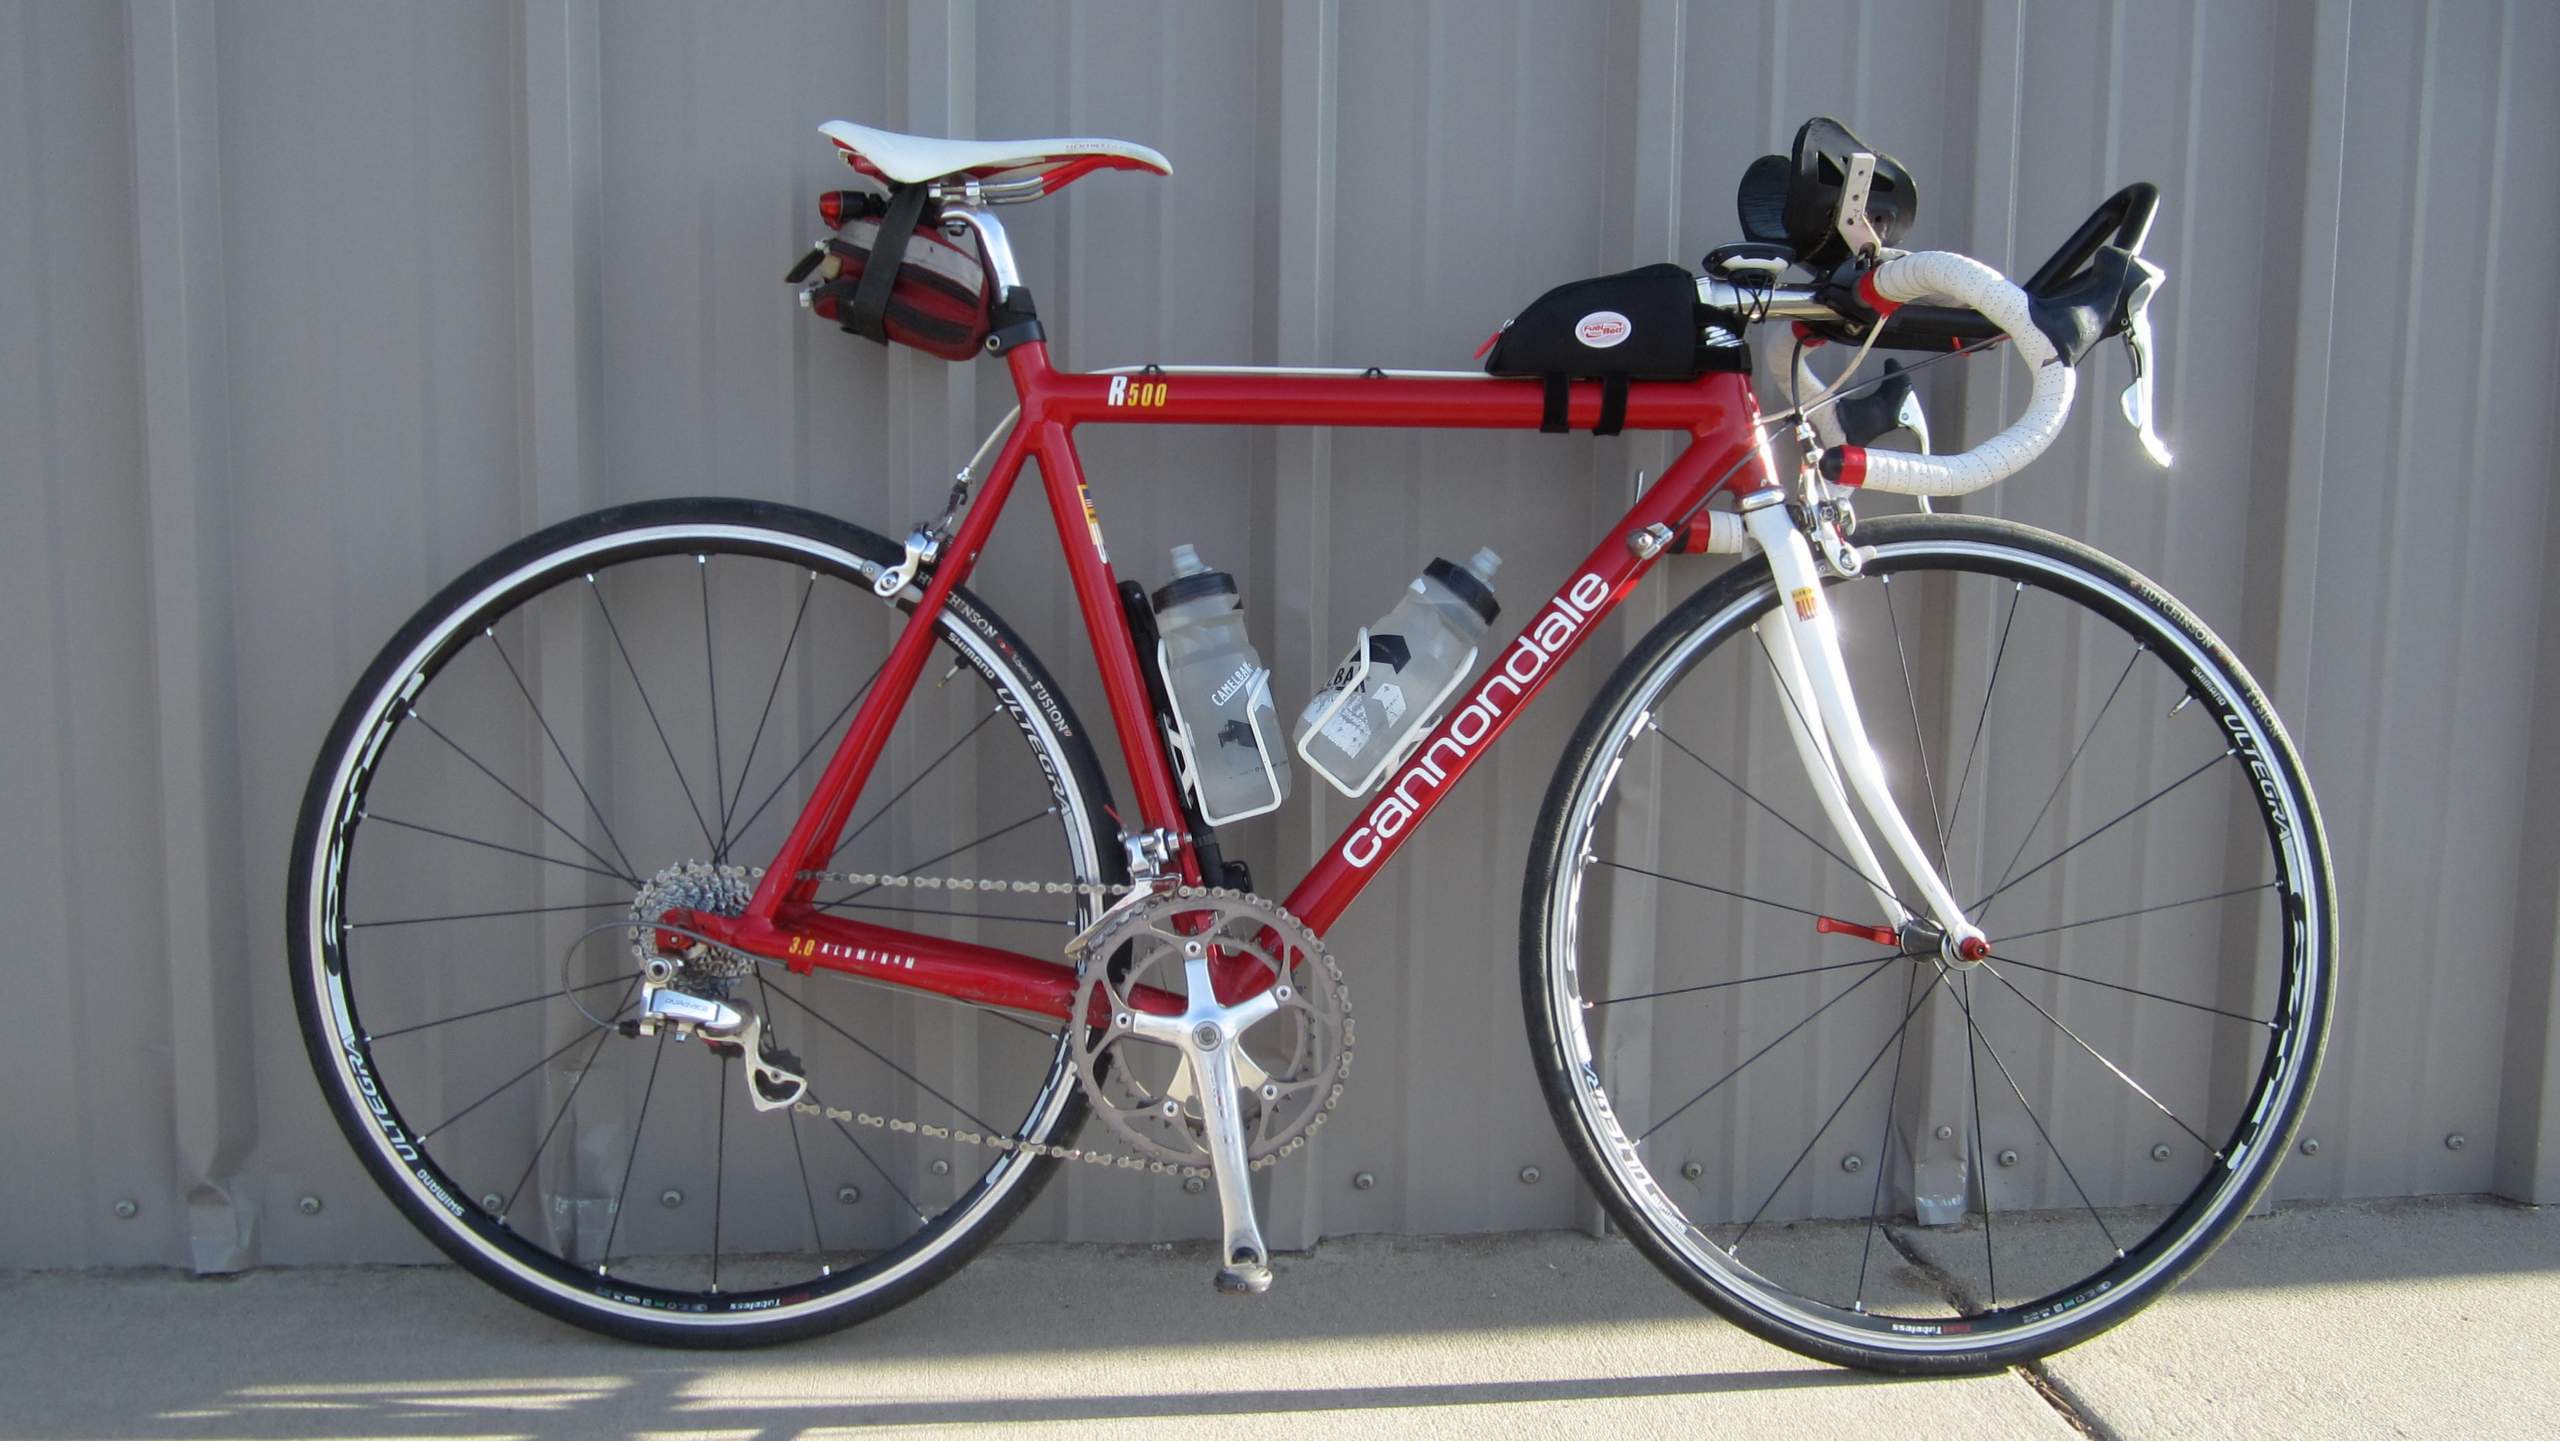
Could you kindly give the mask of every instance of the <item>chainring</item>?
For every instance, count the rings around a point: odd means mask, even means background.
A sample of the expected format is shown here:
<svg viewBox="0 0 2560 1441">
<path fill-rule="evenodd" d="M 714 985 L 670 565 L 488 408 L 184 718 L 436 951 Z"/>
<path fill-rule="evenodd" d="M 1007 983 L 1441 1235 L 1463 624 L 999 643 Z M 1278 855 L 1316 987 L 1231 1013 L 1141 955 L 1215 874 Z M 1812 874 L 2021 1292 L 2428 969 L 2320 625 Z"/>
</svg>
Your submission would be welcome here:
<svg viewBox="0 0 2560 1441">
<path fill-rule="evenodd" d="M 1198 1097 L 1177 1047 L 1131 1032 L 1119 1018 L 1132 1014 L 1132 997 L 1149 992 L 1187 999 L 1191 982 L 1186 965 L 1196 945 L 1213 966 L 1252 966 L 1247 979 L 1281 997 L 1278 1008 L 1245 1031 L 1237 1043 L 1248 1160 L 1262 1163 L 1298 1151 L 1339 1101 L 1349 1069 L 1354 1035 L 1350 1001 L 1338 966 L 1320 938 L 1280 907 L 1257 895 L 1225 889 L 1182 888 L 1133 904 L 1094 940 L 1078 969 L 1076 1065 L 1096 1114 L 1116 1135 L 1154 1159 L 1188 1167 L 1202 1164 L 1210 1155 Z"/>
</svg>

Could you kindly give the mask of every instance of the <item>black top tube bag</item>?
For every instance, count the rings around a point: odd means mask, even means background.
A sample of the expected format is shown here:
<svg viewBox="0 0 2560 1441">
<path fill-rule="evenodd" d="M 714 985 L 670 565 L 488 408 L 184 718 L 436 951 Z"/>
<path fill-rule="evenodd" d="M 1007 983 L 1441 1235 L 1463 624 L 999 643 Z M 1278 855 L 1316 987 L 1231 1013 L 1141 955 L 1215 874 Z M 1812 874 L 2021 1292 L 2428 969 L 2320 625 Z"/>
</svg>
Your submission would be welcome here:
<svg viewBox="0 0 2560 1441">
<path fill-rule="evenodd" d="M 1484 365 L 1489 375 L 1543 379 L 1546 389 L 1541 431 L 1566 433 L 1570 380 L 1595 379 L 1604 382 L 1602 410 L 1591 431 L 1595 435 L 1617 434 L 1622 428 L 1630 380 L 1691 380 L 1711 371 L 1748 371 L 1748 352 L 1740 340 L 1741 320 L 1699 301 L 1694 274 L 1680 264 L 1660 263 L 1621 273 L 1577 281 L 1549 290 L 1496 333 Z"/>
</svg>

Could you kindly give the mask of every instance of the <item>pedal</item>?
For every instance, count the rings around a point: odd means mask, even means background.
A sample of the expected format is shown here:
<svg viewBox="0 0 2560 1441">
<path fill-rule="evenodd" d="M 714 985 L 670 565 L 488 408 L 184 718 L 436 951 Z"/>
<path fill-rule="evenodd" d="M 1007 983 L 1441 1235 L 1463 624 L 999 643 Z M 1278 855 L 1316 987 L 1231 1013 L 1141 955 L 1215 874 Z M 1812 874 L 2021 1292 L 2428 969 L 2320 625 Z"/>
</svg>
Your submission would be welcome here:
<svg viewBox="0 0 2560 1441">
<path fill-rule="evenodd" d="M 1232 1265 L 1220 1267 L 1213 1281 L 1214 1289 L 1221 1294 L 1236 1295 L 1258 1295 L 1266 1293 L 1272 1285 L 1274 1274 L 1267 1261 L 1240 1268 Z"/>
</svg>

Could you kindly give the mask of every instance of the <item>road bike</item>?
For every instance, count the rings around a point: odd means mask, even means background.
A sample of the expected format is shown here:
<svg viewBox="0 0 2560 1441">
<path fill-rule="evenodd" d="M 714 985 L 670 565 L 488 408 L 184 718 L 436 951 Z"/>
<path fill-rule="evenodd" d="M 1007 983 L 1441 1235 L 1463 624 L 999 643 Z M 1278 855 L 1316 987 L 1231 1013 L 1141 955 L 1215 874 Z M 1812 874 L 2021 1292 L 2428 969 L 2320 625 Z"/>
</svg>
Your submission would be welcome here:
<svg viewBox="0 0 2560 1441">
<path fill-rule="evenodd" d="M 1636 587 L 1671 556 L 1732 557 L 1628 647 L 1573 731 L 1531 836 L 1521 904 L 1520 977 L 1530 1051 L 1554 1120 L 1609 1225 L 1723 1316 L 1782 1346 L 1832 1362 L 1897 1372 L 1960 1373 L 2014 1364 L 2124 1320 L 2192 1270 L 2266 1194 L 2317 1074 L 2337 985 L 2337 918 L 2320 819 L 2299 758 L 2257 683 L 2200 620 L 2156 584 L 2076 541 L 1931 499 L 1979 491 L 2042 453 L 2060 431 L 2079 365 L 2120 336 L 2137 377 L 2123 406 L 2148 450 L 2156 372 L 2147 305 L 2163 276 L 2142 254 L 2158 196 L 2135 184 L 2104 203 L 2025 285 L 1951 252 L 1902 252 L 1917 190 L 1907 172 L 1826 119 L 1743 181 L 1742 227 L 1703 267 L 1655 267 L 1625 303 L 1569 316 L 1528 374 L 1147 366 L 1076 374 L 1055 368 L 998 212 L 1101 170 L 1169 173 L 1156 152 L 1110 140 L 962 143 L 840 123 L 824 128 L 852 169 L 873 184 L 828 195 L 831 229 L 794 275 L 811 305 L 869 336 L 1002 361 L 1019 406 L 957 476 L 947 508 L 896 540 L 776 504 L 718 498 L 633 503 L 556 524 L 491 556 L 438 594 L 389 642 L 345 703 L 310 779 L 290 862 L 288 928 L 294 993 L 314 1069 L 348 1140 L 397 1207 L 451 1257 L 505 1294 L 606 1333 L 707 1346 L 785 1341 L 876 1316 L 915 1297 L 981 1251 L 1063 1167 L 1091 1177 L 1092 1195 L 1159 1185 L 1215 1192 L 1218 1285 L 1250 1293 L 1271 1283 L 1255 1173 L 1301 1154 L 1343 1098 L 1357 1038 L 1348 969 L 1326 935 Z M 1203 819 L 1176 733 L 1145 594 L 1109 561 L 1075 437 L 1097 424 L 1663 431 L 1687 439 L 1516 634 L 1492 650 L 1278 901 Z M 1027 462 L 1034 460 L 1133 796 L 1112 795 L 1095 736 L 1021 636 L 966 585 Z M 2029 377 L 2025 414 L 1973 449 L 1929 455 L 1907 369 L 1852 383 L 1874 351 L 2016 353 Z M 1764 414 L 1749 372 L 1754 327 L 1793 326 L 1785 407 Z M 1625 363 L 1674 274 L 1672 362 Z M 1860 492 L 1919 496 L 1919 513 L 1858 518 Z"/>
</svg>

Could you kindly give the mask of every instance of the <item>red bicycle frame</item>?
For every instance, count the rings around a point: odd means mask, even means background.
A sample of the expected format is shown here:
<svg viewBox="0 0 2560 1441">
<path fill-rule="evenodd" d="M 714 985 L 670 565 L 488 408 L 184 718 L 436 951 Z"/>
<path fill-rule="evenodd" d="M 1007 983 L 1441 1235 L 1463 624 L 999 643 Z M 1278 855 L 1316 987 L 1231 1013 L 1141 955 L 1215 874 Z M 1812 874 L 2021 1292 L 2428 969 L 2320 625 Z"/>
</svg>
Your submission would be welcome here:
<svg viewBox="0 0 2560 1441">
<path fill-rule="evenodd" d="M 1074 431 L 1082 423 L 1538 429 L 1544 405 L 1539 381 L 1380 375 L 1311 376 L 1247 371 L 1130 376 L 1062 372 L 1051 367 L 1045 344 L 1033 340 L 1007 356 L 1021 411 L 980 492 L 926 580 L 921 598 L 745 913 L 733 918 L 691 912 L 681 922 L 721 944 L 784 963 L 796 971 L 834 970 L 977 1003 L 1063 1018 L 1070 1013 L 1077 978 L 1060 961 L 868 923 L 816 909 L 814 872 L 832 852 L 933 647 L 935 621 L 950 590 L 968 577 L 1028 458 L 1036 458 L 1144 824 L 1182 836 L 1188 825 L 1110 566 L 1089 526 Z M 1321 936 L 1650 569 L 1661 548 L 1630 544 L 1649 525 L 1677 526 L 1733 477 L 1764 484 L 1756 399 L 1746 375 L 1716 372 L 1692 381 L 1631 383 L 1623 419 L 1627 429 L 1688 432 L 1691 443 L 1577 566 L 1420 745 L 1404 758 L 1283 904 Z M 1599 418 L 1602 386 L 1587 381 L 1571 386 L 1569 424 L 1586 429 Z M 1184 879 L 1200 881 L 1197 858 L 1186 845 L 1176 856 Z M 1178 1012 L 1178 998 L 1153 998 Z"/>
</svg>

